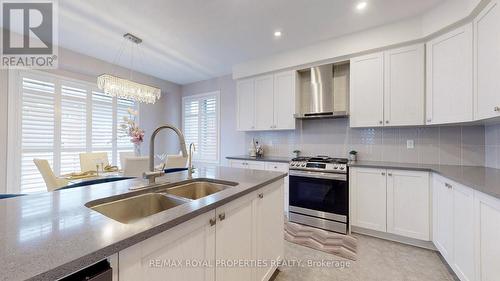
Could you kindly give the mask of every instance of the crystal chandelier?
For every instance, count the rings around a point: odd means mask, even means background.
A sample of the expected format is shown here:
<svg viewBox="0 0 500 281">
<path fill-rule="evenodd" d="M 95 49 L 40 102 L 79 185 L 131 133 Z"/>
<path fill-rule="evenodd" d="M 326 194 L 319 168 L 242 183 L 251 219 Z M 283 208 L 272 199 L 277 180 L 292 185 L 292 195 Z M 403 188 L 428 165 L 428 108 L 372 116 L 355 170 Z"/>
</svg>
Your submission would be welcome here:
<svg viewBox="0 0 500 281">
<path fill-rule="evenodd" d="M 97 85 L 99 89 L 103 90 L 104 94 L 110 96 L 134 101 L 144 103 L 149 103 L 154 104 L 161 96 L 161 89 L 151 86 L 145 84 L 139 83 L 110 74 L 103 74 L 97 77 Z M 123 37 L 138 45 L 143 40 L 129 33 L 127 33 Z M 133 65 L 130 66 L 131 74 Z"/>
</svg>

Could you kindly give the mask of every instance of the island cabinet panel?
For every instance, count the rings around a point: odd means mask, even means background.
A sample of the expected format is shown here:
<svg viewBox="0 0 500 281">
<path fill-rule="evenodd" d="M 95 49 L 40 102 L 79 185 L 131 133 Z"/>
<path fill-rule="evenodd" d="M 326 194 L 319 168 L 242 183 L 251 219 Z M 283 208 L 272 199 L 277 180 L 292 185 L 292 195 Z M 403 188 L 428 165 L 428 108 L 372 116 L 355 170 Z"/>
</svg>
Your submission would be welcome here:
<svg viewBox="0 0 500 281">
<path fill-rule="evenodd" d="M 176 280 L 190 280 L 211 281 L 215 280 L 215 268 L 208 266 L 191 266 L 187 263 L 193 261 L 205 261 L 214 262 L 215 252 L 215 225 L 210 225 L 210 220 L 215 218 L 215 210 L 199 216 L 191 220 L 137 244 L 124 250 L 119 253 L 119 277 L 120 281 L 131 281 L 144 280 L 153 281 Z"/>
<path fill-rule="evenodd" d="M 475 217 L 477 221 L 476 224 L 476 242 L 477 256 L 476 254 L 478 269 L 477 280 L 484 281 L 493 281 L 499 280 L 500 272 L 500 200 L 479 192 L 475 192 Z"/>
<path fill-rule="evenodd" d="M 266 281 L 270 279 L 276 269 L 276 263 L 269 262 L 283 259 L 283 180 L 279 180 L 234 200 L 224 205 L 119 252 L 119 277 L 121 281 L 138 280 L 157 281 L 172 280 L 199 281 L 231 281 L 235 280 L 260 281 Z M 270 265 L 261 267 L 261 261 L 265 262 Z"/>
<path fill-rule="evenodd" d="M 253 202 L 256 194 L 252 193 L 227 204 L 217 209 L 216 240 L 216 259 L 221 262 L 244 261 L 250 261 L 255 260 L 255 253 L 253 249 L 255 241 L 253 232 L 255 229 L 253 218 L 254 209 Z M 216 280 L 221 281 L 230 281 L 234 280 L 245 281 L 250 281 L 255 280 L 255 273 L 252 267 L 238 264 L 225 266 L 222 264 L 216 270 Z"/>
<path fill-rule="evenodd" d="M 475 77 L 476 115 L 476 119 L 482 119 L 500 116 L 500 96 L 499 92 L 500 86 L 500 79 L 497 78 L 500 71 L 500 0 L 492 0 L 487 6 L 477 17 L 474 21 L 474 27 Z"/>
<path fill-rule="evenodd" d="M 430 203 L 429 172 L 397 170 L 387 170 L 387 232 L 426 241 L 430 241 Z"/>
<path fill-rule="evenodd" d="M 467 24 L 428 42 L 426 45 L 427 51 L 426 78 L 426 124 L 442 124 L 473 121 L 473 45 L 472 24 Z"/>
<path fill-rule="evenodd" d="M 283 258 L 284 217 L 282 212 L 283 206 L 283 189 L 275 184 L 259 192 L 255 201 L 255 208 L 256 244 L 255 242 L 257 260 L 266 262 L 266 264 L 256 268 L 256 280 L 261 281 L 270 279 L 276 268 L 276 264 L 272 261 L 277 261 Z"/>
</svg>

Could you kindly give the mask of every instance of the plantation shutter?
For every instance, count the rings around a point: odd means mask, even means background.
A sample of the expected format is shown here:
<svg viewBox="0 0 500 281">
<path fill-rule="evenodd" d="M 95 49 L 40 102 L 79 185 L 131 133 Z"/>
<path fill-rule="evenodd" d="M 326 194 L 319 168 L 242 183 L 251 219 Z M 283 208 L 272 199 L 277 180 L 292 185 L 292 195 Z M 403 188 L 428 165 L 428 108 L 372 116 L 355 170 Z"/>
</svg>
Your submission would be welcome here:
<svg viewBox="0 0 500 281">
<path fill-rule="evenodd" d="M 117 164 L 120 164 L 120 152 L 134 152 L 134 146 L 132 142 L 131 144 L 130 138 L 127 134 L 127 132 L 123 131 L 120 126 L 124 121 L 124 117 L 130 117 L 128 111 L 129 108 L 135 110 L 137 106 L 134 101 L 127 100 L 123 99 L 117 99 L 117 129 L 118 130 L 117 137 Z"/>
<path fill-rule="evenodd" d="M 81 170 L 80 168 L 79 154 L 86 151 L 87 121 L 87 90 L 83 87 L 62 85 L 61 90 L 61 155 L 60 174 L 65 174 Z"/>
<path fill-rule="evenodd" d="M 108 152 L 108 158 L 109 163 L 112 163 L 113 139 L 113 99 L 99 92 L 93 91 L 92 94 L 92 151 L 97 152 Z"/>
<path fill-rule="evenodd" d="M 183 107 L 183 130 L 186 138 L 187 146 L 190 143 L 195 143 L 196 147 L 196 151 L 193 158 L 198 161 L 215 163 L 219 161 L 219 143 L 218 145 L 219 132 L 218 123 L 219 125 L 218 93 L 217 93 L 188 97 L 184 98 Z"/>
<path fill-rule="evenodd" d="M 55 85 L 49 79 L 45 80 L 41 78 L 33 78 L 23 77 L 21 82 L 22 86 L 21 99 L 21 112 L 22 116 L 21 125 L 21 174 L 20 172 L 21 193 L 28 193 L 42 191 L 46 190 L 45 182 L 34 164 L 33 159 L 38 158 L 48 160 L 52 168 L 54 157 L 53 153 L 54 149 L 55 115 Z"/>
</svg>

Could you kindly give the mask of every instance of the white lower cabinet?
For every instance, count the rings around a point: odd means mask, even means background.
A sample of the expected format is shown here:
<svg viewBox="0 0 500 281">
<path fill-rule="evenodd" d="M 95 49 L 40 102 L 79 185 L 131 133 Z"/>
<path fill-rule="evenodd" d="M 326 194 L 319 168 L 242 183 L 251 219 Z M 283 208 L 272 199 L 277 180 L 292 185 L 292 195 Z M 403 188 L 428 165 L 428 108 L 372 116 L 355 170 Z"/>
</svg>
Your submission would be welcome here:
<svg viewBox="0 0 500 281">
<path fill-rule="evenodd" d="M 469 188 L 441 176 L 434 174 L 433 177 L 433 236 L 433 241 L 436 247 L 457 275 L 461 281 L 471 281 L 476 280 L 476 271 L 474 223 L 474 191 Z"/>
<path fill-rule="evenodd" d="M 476 280 L 485 281 L 494 281 L 499 280 L 500 276 L 500 200 L 479 192 L 475 192 L 475 215 L 476 223 L 475 227 L 476 235 L 475 239 L 476 255 Z"/>
<path fill-rule="evenodd" d="M 426 241 L 430 241 L 430 199 L 429 176 L 428 172 L 397 170 L 387 170 L 387 232 Z"/>
<path fill-rule="evenodd" d="M 269 261 L 276 261 L 283 258 L 283 181 L 280 180 L 255 191 L 166 231 L 119 252 L 119 281 L 138 280 L 158 281 L 171 280 L 184 280 L 188 281 L 211 280 L 223 281 L 228 280 L 241 280 L 256 281 L 269 280 L 276 268 Z M 269 266 L 259 267 L 255 266 L 259 260 L 268 262 Z M 253 265 L 235 263 L 235 261 L 250 262 L 255 261 Z"/>
<path fill-rule="evenodd" d="M 407 237 L 428 241 L 430 240 L 430 216 L 429 173 L 427 172 L 400 170 L 392 170 L 368 168 L 361 168 L 353 167 L 350 172 L 350 213 L 351 225 L 367 229 L 396 234 Z"/>
<path fill-rule="evenodd" d="M 351 168 L 350 177 L 350 206 L 351 212 L 350 217 L 352 225 L 374 230 L 385 232 L 387 230 L 386 221 L 387 220 L 386 209 L 387 200 L 386 195 L 386 169 L 358 168 Z"/>
</svg>

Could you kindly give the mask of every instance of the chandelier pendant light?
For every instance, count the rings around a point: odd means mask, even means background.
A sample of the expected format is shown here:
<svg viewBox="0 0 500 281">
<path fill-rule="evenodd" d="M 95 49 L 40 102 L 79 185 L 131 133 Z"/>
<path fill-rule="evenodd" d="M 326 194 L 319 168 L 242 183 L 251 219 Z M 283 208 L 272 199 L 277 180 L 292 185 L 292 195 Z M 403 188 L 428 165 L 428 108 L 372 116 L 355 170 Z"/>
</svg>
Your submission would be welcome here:
<svg viewBox="0 0 500 281">
<path fill-rule="evenodd" d="M 97 85 L 104 93 L 106 95 L 113 97 L 130 100 L 143 103 L 149 103 L 154 104 L 161 96 L 161 89 L 148 85 L 137 82 L 110 74 L 103 74 L 97 77 Z M 124 35 L 124 37 L 138 46 L 143 40 L 129 33 L 128 33 Z M 133 65 L 130 68 L 131 74 Z M 133 62 L 133 53 L 132 56 L 132 64 Z"/>
</svg>

